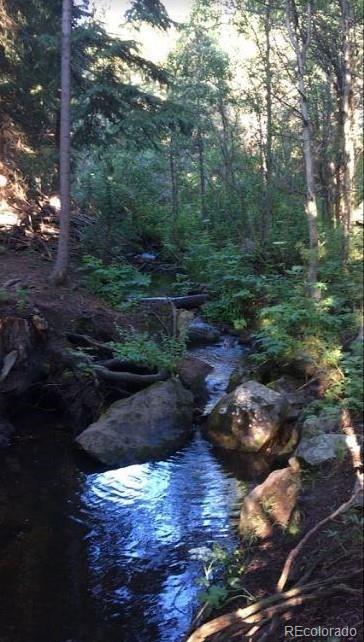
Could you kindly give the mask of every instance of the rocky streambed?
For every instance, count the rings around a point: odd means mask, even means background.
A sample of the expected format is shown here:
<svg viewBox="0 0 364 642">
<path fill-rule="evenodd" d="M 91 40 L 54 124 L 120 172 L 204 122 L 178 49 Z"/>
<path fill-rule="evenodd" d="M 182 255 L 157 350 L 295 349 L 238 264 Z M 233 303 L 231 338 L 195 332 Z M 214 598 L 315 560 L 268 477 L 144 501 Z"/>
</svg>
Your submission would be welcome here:
<svg viewBox="0 0 364 642">
<path fill-rule="evenodd" d="M 203 571 L 195 552 L 217 543 L 233 548 L 238 544 L 238 527 L 243 535 L 269 537 L 275 524 L 290 528 L 300 489 L 300 468 L 295 458 L 286 463 L 298 440 L 295 424 L 307 390 L 290 392 L 283 377 L 268 388 L 244 373 L 244 349 L 233 336 L 222 336 L 195 320 L 188 353 L 175 380 L 162 372 L 122 372 L 124 363 L 109 357 L 107 343 L 75 331 L 66 335 L 76 349 L 65 348 L 64 337 L 48 342 L 48 325 L 43 316 L 32 309 L 28 315 L 3 317 L 0 331 L 2 359 L 0 376 L 3 406 L 8 414 L 0 426 L 2 464 L 0 468 L 0 585 L 5 587 L 0 604 L 1 642 L 181 642 L 190 626 L 200 588 L 196 581 Z M 309 458 L 312 433 L 312 423 L 304 422 L 299 450 L 300 458 Z M 335 445 L 339 437 L 331 421 L 320 437 Z M 72 435 L 59 408 L 72 410 L 72 425 L 79 429 Z M 100 410 L 110 392 L 110 408 L 100 419 Z M 272 462 L 280 468 L 269 475 Z M 15 434 L 7 418 L 16 424 Z M 82 449 L 75 445 L 75 434 Z"/>
<path fill-rule="evenodd" d="M 96 472 L 89 460 L 75 449 L 73 439 L 51 413 L 33 412 L 17 419 L 17 434 L 11 447 L 2 451 L 0 509 L 0 542 L 2 553 L 0 568 L 0 584 L 4 588 L 0 605 L 1 642 L 164 642 L 179 642 L 188 629 L 197 601 L 198 586 L 195 581 L 201 572 L 201 562 L 195 559 L 194 549 L 209 546 L 216 542 L 229 546 L 236 545 L 239 508 L 246 491 L 245 481 L 233 474 L 229 461 L 217 456 L 212 445 L 196 430 L 187 445 L 163 460 Z M 193 354 L 205 359 L 212 368 L 207 380 L 209 404 L 216 402 L 226 386 L 232 369 L 242 360 L 243 350 L 233 338 L 223 337 L 218 344 L 192 349 Z M 242 471 L 243 478 L 250 473 Z"/>
</svg>

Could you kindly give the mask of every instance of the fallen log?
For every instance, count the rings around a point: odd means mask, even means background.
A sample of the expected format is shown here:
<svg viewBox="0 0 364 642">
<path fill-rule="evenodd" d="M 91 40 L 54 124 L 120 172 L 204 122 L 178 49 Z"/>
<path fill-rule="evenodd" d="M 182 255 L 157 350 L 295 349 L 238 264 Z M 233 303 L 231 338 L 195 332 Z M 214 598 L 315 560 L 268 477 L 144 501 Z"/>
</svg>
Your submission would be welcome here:
<svg viewBox="0 0 364 642">
<path fill-rule="evenodd" d="M 173 304 L 177 308 L 190 309 L 198 307 L 202 305 L 207 302 L 209 298 L 208 294 L 195 294 L 193 295 L 180 296 L 170 297 L 149 297 L 138 299 L 139 303 L 150 305 L 158 305 L 166 303 Z"/>
<path fill-rule="evenodd" d="M 94 365 L 93 368 L 94 372 L 103 379 L 118 382 L 146 385 L 152 384 L 157 382 L 167 380 L 170 376 L 168 372 L 163 370 L 155 374 L 144 375 L 127 372 L 112 371 L 105 367 L 100 365 Z"/>
</svg>

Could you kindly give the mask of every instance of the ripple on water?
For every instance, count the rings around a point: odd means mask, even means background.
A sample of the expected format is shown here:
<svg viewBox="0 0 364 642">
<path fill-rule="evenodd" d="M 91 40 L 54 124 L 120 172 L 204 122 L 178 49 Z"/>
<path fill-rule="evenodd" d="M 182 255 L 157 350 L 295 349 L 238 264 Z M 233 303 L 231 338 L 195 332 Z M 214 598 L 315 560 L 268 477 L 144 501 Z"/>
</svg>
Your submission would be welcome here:
<svg viewBox="0 0 364 642">
<path fill-rule="evenodd" d="M 77 468 L 72 444 L 61 433 L 28 419 L 24 429 L 26 439 L 17 443 L 0 470 L 5 496 L 9 498 L 9 529 L 2 532 L 6 563 L 0 566 L 0 583 L 5 586 L 0 603 L 1 637 L 2 642 L 145 642 L 180 642 L 189 626 L 199 588 L 195 582 L 203 570 L 195 550 L 210 547 L 215 541 L 232 548 L 235 544 L 235 523 L 237 511 L 244 488 L 217 460 L 210 444 L 197 433 L 187 446 L 165 461 L 127 467 L 98 474 L 86 475 Z M 242 349 L 233 341 L 223 340 L 218 344 L 193 353 L 215 366 L 208 380 L 213 405 L 225 388 L 232 369 L 241 361 Z M 28 435 L 34 433 L 38 438 L 29 440 Z"/>
<path fill-rule="evenodd" d="M 206 405 L 204 415 L 208 415 L 224 393 L 228 385 L 230 376 L 235 368 L 241 364 L 244 351 L 238 341 L 234 337 L 228 336 L 224 336 L 219 343 L 213 345 L 196 348 L 190 351 L 192 355 L 197 357 L 204 361 L 213 367 L 213 371 L 207 376 L 206 382 L 209 395 L 209 399 Z"/>
<path fill-rule="evenodd" d="M 99 576 L 113 574 L 113 585 L 110 591 L 104 591 L 102 599 L 126 617 L 135 611 L 135 604 L 143 605 L 144 616 L 136 622 L 133 616 L 135 630 L 130 631 L 130 621 L 125 642 L 130 642 L 139 634 L 151 642 L 177 642 L 187 628 L 198 590 L 196 579 L 201 572 L 201 564 L 189 551 L 218 541 L 229 546 L 234 544 L 232 514 L 241 495 L 241 488 L 238 482 L 224 471 L 214 456 L 208 443 L 197 434 L 187 447 L 165 461 L 131 466 L 88 477 L 83 496 L 84 506 L 88 514 L 92 535 L 88 539 L 90 561 L 97 585 Z M 147 637 L 151 619 L 157 626 L 159 638 Z"/>
</svg>

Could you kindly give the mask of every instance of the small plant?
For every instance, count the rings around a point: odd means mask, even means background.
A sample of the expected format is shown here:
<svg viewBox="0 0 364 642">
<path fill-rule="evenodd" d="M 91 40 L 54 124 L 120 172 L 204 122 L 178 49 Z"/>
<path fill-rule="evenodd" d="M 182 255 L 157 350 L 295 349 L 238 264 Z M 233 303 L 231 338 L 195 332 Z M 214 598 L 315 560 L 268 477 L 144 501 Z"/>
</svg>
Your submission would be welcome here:
<svg viewBox="0 0 364 642">
<path fill-rule="evenodd" d="M 0 289 L 0 303 L 5 303 L 9 301 L 11 297 L 10 296 L 8 292 L 5 289 L 1 288 Z"/>
<path fill-rule="evenodd" d="M 203 576 L 198 579 L 198 584 L 205 589 L 199 593 L 199 600 L 208 606 L 211 610 L 220 608 L 227 602 L 238 597 L 243 597 L 250 601 L 255 599 L 244 587 L 242 583 L 242 579 L 247 565 L 247 549 L 244 551 L 240 549 L 229 551 L 215 543 L 207 556 L 205 550 L 201 557 L 203 564 Z"/>
<path fill-rule="evenodd" d="M 25 311 L 28 305 L 29 301 L 29 296 L 28 289 L 24 287 L 17 289 L 16 294 L 17 298 L 17 302 L 16 305 L 17 311 L 21 313 Z"/>
<path fill-rule="evenodd" d="M 137 299 L 147 289 L 150 284 L 150 277 L 140 272 L 128 263 L 113 263 L 110 265 L 105 265 L 102 260 L 91 256 L 84 256 L 83 263 L 87 270 L 87 284 L 90 290 L 112 305 L 116 307 L 120 306 L 128 295 L 132 295 Z"/>
<path fill-rule="evenodd" d="M 175 372 L 186 351 L 186 343 L 183 337 L 176 338 L 163 335 L 158 342 L 146 333 L 141 333 L 120 331 L 122 341 L 118 342 L 114 342 L 110 344 L 115 353 L 119 358 L 132 361 L 152 368 L 165 369 L 171 372 Z"/>
</svg>

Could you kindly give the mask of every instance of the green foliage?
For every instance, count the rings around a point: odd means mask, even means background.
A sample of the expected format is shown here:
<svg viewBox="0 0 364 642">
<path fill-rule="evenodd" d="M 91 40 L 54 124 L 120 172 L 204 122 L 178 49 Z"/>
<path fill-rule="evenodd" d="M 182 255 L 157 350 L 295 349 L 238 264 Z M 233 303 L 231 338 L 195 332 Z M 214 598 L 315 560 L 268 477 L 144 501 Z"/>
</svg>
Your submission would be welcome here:
<svg viewBox="0 0 364 642">
<path fill-rule="evenodd" d="M 260 277 L 252 272 L 251 262 L 237 246 L 231 243 L 227 243 L 222 247 L 217 246 L 206 233 L 195 241 L 191 242 L 185 254 L 184 265 L 187 272 L 194 281 L 198 279 L 207 285 L 212 300 L 202 308 L 207 319 L 223 321 L 229 323 L 237 329 L 241 329 L 247 326 L 247 318 L 253 317 L 253 309 L 262 291 L 263 283 Z"/>
<path fill-rule="evenodd" d="M 344 354 L 341 363 L 341 367 L 345 376 L 344 380 L 342 393 L 344 406 L 359 413 L 363 413 L 363 376 L 364 372 L 363 365 L 363 346 L 362 341 L 358 340 L 352 344 L 350 352 Z"/>
<path fill-rule="evenodd" d="M 92 256 L 84 256 L 83 263 L 87 270 L 87 284 L 90 290 L 112 305 L 117 307 L 124 303 L 127 296 L 131 294 L 135 297 L 142 294 L 144 290 L 150 285 L 150 276 L 143 274 L 127 263 L 122 263 L 106 265 L 99 259 Z"/>
<path fill-rule="evenodd" d="M 154 368 L 167 370 L 171 372 L 175 372 L 186 351 L 186 344 L 183 337 L 179 338 L 170 337 L 166 335 L 162 335 L 158 341 L 146 333 L 127 332 L 120 331 L 122 341 L 118 342 L 114 342 L 110 344 L 116 355 L 120 358 Z"/>
<path fill-rule="evenodd" d="M 27 288 L 26 287 L 22 287 L 17 289 L 16 294 L 17 301 L 16 306 L 18 312 L 23 313 L 26 309 L 28 305 L 29 301 L 29 292 Z"/>
<path fill-rule="evenodd" d="M 207 557 L 204 552 L 203 576 L 199 578 L 198 583 L 205 588 L 199 595 L 200 601 L 208 606 L 210 610 L 221 608 L 230 599 L 237 597 L 243 597 L 249 600 L 254 599 L 252 595 L 247 592 L 242 583 L 243 577 L 246 569 L 248 557 L 248 550 L 237 549 L 230 551 L 218 544 L 214 544 Z"/>
</svg>

